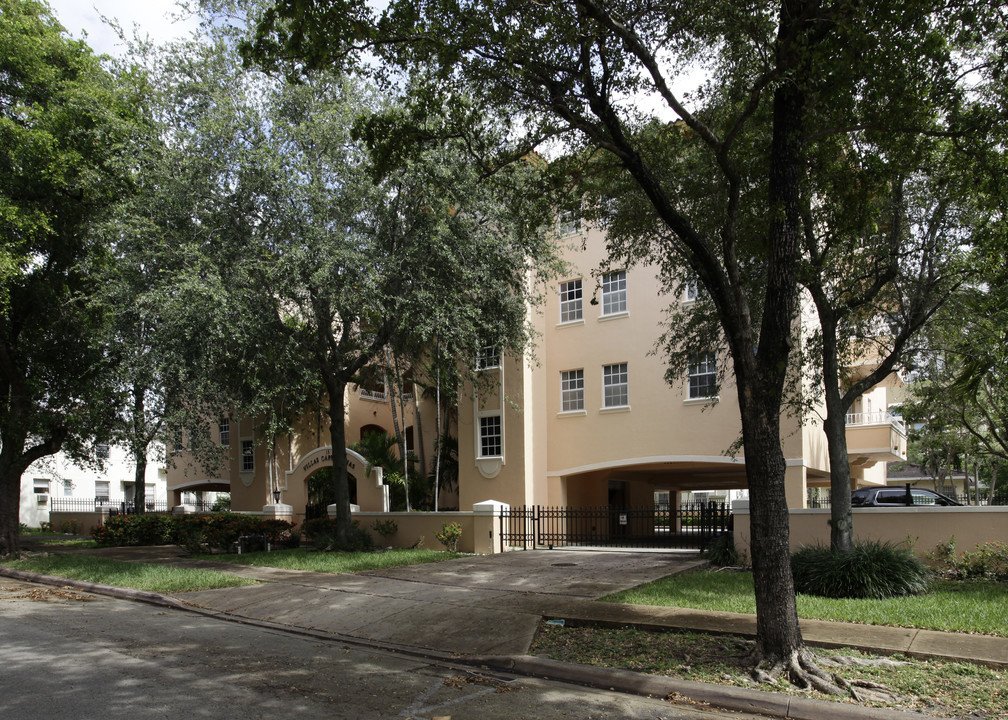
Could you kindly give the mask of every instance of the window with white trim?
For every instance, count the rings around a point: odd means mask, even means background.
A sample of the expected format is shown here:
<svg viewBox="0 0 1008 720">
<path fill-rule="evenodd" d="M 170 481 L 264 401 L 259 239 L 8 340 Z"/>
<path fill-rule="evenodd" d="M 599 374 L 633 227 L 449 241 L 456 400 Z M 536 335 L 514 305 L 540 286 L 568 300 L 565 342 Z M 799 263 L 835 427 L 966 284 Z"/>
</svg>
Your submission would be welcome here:
<svg viewBox="0 0 1008 720">
<path fill-rule="evenodd" d="M 560 237 L 565 237 L 577 234 L 581 231 L 581 224 L 580 219 L 571 211 L 560 212 L 558 219 L 558 233 Z"/>
<path fill-rule="evenodd" d="M 110 485 L 109 481 L 95 481 L 95 492 L 96 500 L 103 502 L 108 502 L 110 497 Z"/>
<path fill-rule="evenodd" d="M 477 357 L 477 368 L 481 370 L 496 368 L 500 368 L 500 354 L 499 349 L 495 346 L 485 346 L 479 349 Z"/>
<path fill-rule="evenodd" d="M 219 441 L 220 445 L 225 447 L 230 445 L 230 431 L 229 420 L 225 419 L 219 422 Z"/>
<path fill-rule="evenodd" d="M 582 309 L 583 291 L 581 278 L 560 283 L 560 322 L 563 323 L 577 321 L 583 319 Z"/>
<path fill-rule="evenodd" d="M 686 282 L 683 293 L 683 298 L 684 302 L 694 302 L 698 299 L 699 293 L 699 283 L 698 278 L 694 277 Z"/>
<path fill-rule="evenodd" d="M 243 439 L 241 442 L 241 472 L 254 472 L 254 441 L 251 439 Z"/>
<path fill-rule="evenodd" d="M 623 363 L 603 366 L 603 408 L 624 407 L 629 405 L 628 396 L 628 363 Z"/>
<path fill-rule="evenodd" d="M 718 392 L 717 366 L 716 355 L 713 351 L 697 355 L 688 367 L 688 399 L 698 399 L 716 397 Z"/>
<path fill-rule="evenodd" d="M 33 485 L 34 493 L 38 495 L 41 494 L 49 494 L 49 480 L 46 478 L 34 478 Z"/>
<path fill-rule="evenodd" d="M 101 460 L 108 460 L 110 453 L 110 447 L 109 443 L 103 443 L 105 442 L 96 444 L 96 453 L 97 457 Z"/>
<path fill-rule="evenodd" d="M 63 479 L 63 495 L 67 497 L 72 496 L 73 492 L 73 482 L 69 479 Z"/>
<path fill-rule="evenodd" d="M 499 414 L 480 416 L 480 457 L 502 457 L 502 433 L 501 418 Z"/>
<path fill-rule="evenodd" d="M 583 369 L 561 371 L 561 390 L 562 412 L 571 412 L 584 410 L 585 406 L 584 401 L 584 373 Z"/>
<path fill-rule="evenodd" d="M 627 312 L 627 279 L 625 270 L 621 270 L 603 274 L 601 280 L 602 302 L 602 316 Z"/>
</svg>

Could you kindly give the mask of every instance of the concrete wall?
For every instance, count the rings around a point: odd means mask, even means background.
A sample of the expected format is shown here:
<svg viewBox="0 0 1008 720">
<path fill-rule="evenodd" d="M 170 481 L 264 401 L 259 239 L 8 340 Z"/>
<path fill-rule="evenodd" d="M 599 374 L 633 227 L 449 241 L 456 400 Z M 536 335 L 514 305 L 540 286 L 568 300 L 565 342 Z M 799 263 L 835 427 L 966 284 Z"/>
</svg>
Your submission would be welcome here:
<svg viewBox="0 0 1008 720">
<path fill-rule="evenodd" d="M 924 557 L 938 545 L 954 537 L 958 551 L 971 551 L 979 544 L 993 541 L 1008 542 L 1008 507 L 910 507 L 854 509 L 852 514 L 855 540 L 880 540 L 908 546 L 920 557 Z M 793 551 L 801 546 L 819 543 L 828 546 L 830 541 L 830 509 L 793 509 L 790 513 L 790 546 Z M 735 545 L 737 550 L 749 552 L 750 527 L 748 503 L 738 502 L 733 504 Z"/>
<path fill-rule="evenodd" d="M 444 546 L 437 540 L 436 535 L 446 523 L 457 522 L 462 526 L 462 532 L 458 547 L 459 552 L 483 554 L 498 552 L 500 548 L 499 529 L 499 514 L 502 503 L 489 501 L 474 505 L 472 511 L 395 513 L 363 512 L 353 512 L 353 518 L 359 522 L 361 528 L 371 534 L 377 546 L 406 548 L 415 546 L 420 548 L 443 550 Z M 398 531 L 390 536 L 379 535 L 373 528 L 375 522 L 395 522 Z"/>
</svg>

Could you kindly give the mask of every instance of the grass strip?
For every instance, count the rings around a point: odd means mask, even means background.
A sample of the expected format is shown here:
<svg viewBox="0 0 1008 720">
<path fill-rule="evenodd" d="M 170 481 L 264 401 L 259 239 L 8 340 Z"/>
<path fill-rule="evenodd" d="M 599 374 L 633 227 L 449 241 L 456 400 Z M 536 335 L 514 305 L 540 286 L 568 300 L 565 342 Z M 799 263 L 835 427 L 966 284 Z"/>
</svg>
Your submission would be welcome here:
<svg viewBox="0 0 1008 720">
<path fill-rule="evenodd" d="M 883 599 L 831 599 L 798 594 L 797 599 L 798 614 L 802 618 L 947 631 L 988 634 L 1008 637 L 1008 584 L 989 581 L 966 581 L 934 580 L 927 594 Z M 756 608 L 751 573 L 696 571 L 671 576 L 605 597 L 604 601 L 633 604 L 689 608 L 755 614 Z"/>
<path fill-rule="evenodd" d="M 798 689 L 787 683 L 756 685 L 749 678 L 747 657 L 753 648 L 753 641 L 739 637 L 670 631 L 584 626 L 557 626 L 543 623 L 530 653 L 567 662 L 618 668 L 700 682 L 743 687 L 844 702 L 851 700 Z M 912 710 L 943 717 L 1008 718 L 1008 672 L 964 662 L 923 660 L 892 655 L 889 659 L 907 663 L 898 667 L 823 667 L 849 680 L 866 679 L 883 684 L 898 695 L 897 702 L 865 701 L 864 705 Z M 843 656 L 873 661 L 880 657 L 850 649 L 827 650 L 816 649 L 819 658 Z"/>
<path fill-rule="evenodd" d="M 218 571 L 175 567 L 157 564 L 125 562 L 81 554 L 34 556 L 16 560 L 5 561 L 3 564 L 16 569 L 116 586 L 161 593 L 172 593 L 252 585 L 257 581 Z"/>
<path fill-rule="evenodd" d="M 326 552 L 296 548 L 267 552 L 251 552 L 239 554 L 217 554 L 196 556 L 202 559 L 261 567 L 331 573 L 351 573 L 377 569 L 443 561 L 463 557 L 462 554 L 436 550 L 414 549 L 390 549 L 374 552 Z"/>
</svg>

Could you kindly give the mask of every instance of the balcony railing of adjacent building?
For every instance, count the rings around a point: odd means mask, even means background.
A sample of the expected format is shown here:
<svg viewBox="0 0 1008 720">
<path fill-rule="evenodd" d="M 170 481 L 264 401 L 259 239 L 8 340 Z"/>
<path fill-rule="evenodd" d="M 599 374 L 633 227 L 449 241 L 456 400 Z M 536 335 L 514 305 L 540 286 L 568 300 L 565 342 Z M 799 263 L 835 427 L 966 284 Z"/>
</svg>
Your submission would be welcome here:
<svg viewBox="0 0 1008 720">
<path fill-rule="evenodd" d="M 893 426 L 903 434 L 906 434 L 905 424 L 901 418 L 893 414 L 887 410 L 870 412 L 850 413 L 846 413 L 846 426 L 855 426 L 882 425 L 888 424 Z"/>
</svg>

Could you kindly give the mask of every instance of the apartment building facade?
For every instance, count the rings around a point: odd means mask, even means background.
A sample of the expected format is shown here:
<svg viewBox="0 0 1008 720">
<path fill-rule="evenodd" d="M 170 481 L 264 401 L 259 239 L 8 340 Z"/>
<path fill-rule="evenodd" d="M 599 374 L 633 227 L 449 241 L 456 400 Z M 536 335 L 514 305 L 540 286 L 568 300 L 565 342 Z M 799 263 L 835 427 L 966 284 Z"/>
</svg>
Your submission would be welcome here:
<svg viewBox="0 0 1008 720">
<path fill-rule="evenodd" d="M 460 452 L 460 503 L 462 507 L 490 498 L 514 505 L 587 506 L 651 504 L 658 492 L 675 506 L 691 492 L 714 493 L 746 489 L 744 449 L 731 453 L 741 434 L 736 388 L 731 377 L 717 377 L 726 364 L 715 349 L 697 356 L 686 375 L 671 384 L 665 379 L 666 364 L 656 344 L 667 309 L 673 301 L 687 307 L 696 300 L 694 287 L 676 299 L 662 293 L 653 268 L 607 268 L 604 238 L 600 230 L 568 228 L 561 241 L 567 243 L 570 269 L 549 294 L 542 312 L 534 318 L 539 341 L 533 353 L 520 360 L 499 359 L 490 348 L 482 351 L 478 367 L 490 380 L 477 385 L 459 411 Z M 848 438 L 853 485 L 885 484 L 887 462 L 906 459 L 906 434 L 899 420 L 886 411 L 890 388 L 901 383 L 895 374 L 860 398 L 848 418 Z M 782 447 L 787 463 L 786 486 L 789 507 L 804 508 L 820 488 L 828 496 L 829 468 L 826 439 L 815 413 L 801 417 L 785 415 L 781 418 Z"/>
<path fill-rule="evenodd" d="M 686 375 L 671 384 L 665 379 L 666 363 L 656 344 L 666 312 L 673 301 L 687 306 L 697 300 L 693 290 L 676 299 L 662 293 L 653 268 L 607 268 L 603 232 L 570 227 L 560 233 L 570 271 L 556 282 L 542 307 L 529 311 L 538 342 L 524 358 L 504 357 L 490 344 L 475 358 L 479 381 L 462 388 L 458 410 L 458 493 L 439 506 L 466 509 L 491 499 L 514 506 L 646 506 L 659 497 L 676 506 L 691 493 L 726 494 L 747 489 L 743 449 L 732 454 L 741 432 L 736 391 L 731 376 L 717 377 L 727 364 L 714 349 L 697 357 Z M 233 509 L 253 511 L 279 504 L 290 505 L 297 516 L 308 501 L 308 478 L 332 463 L 326 414 L 304 416 L 293 433 L 268 443 L 258 436 L 253 418 L 222 420 L 209 428 L 225 449 L 226 460 L 211 473 L 183 453 L 174 455 L 168 469 L 168 490 L 180 504 L 185 492 L 231 491 Z M 895 374 L 860 398 L 847 419 L 852 485 L 885 484 L 887 463 L 906 459 L 906 432 L 888 410 L 889 394 L 901 383 Z M 781 419 L 782 449 L 787 462 L 787 501 L 790 508 L 805 508 L 816 494 L 828 495 L 829 470 L 826 440 L 815 412 L 802 417 L 785 414 Z M 370 432 L 393 432 L 391 399 L 382 388 L 347 388 L 346 438 L 349 445 Z M 354 452 L 348 452 L 352 502 L 364 511 L 389 510 L 389 495 L 380 473 Z M 410 396 L 403 424 L 409 444 L 422 444 L 428 458 L 433 458 L 436 421 L 434 404 Z"/>
</svg>

